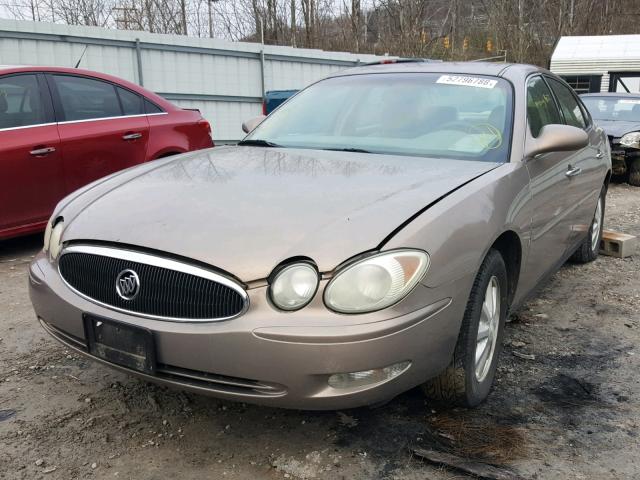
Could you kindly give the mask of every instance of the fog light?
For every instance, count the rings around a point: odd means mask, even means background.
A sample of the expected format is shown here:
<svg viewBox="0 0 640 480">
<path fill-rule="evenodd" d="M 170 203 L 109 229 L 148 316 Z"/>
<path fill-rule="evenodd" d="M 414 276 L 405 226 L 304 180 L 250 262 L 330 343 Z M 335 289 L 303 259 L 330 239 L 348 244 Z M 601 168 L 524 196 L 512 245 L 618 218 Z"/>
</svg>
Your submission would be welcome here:
<svg viewBox="0 0 640 480">
<path fill-rule="evenodd" d="M 381 383 L 396 377 L 406 371 L 410 367 L 411 361 L 404 361 L 382 368 L 357 372 L 334 374 L 329 377 L 328 384 L 332 387 L 338 389 L 352 388 Z"/>
</svg>

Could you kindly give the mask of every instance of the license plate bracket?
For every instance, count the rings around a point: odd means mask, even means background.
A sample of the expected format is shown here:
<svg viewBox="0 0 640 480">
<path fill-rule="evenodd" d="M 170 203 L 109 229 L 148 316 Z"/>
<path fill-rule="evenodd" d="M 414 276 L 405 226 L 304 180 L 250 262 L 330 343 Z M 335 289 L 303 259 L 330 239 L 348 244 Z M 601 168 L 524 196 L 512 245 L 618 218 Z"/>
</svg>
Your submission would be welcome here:
<svg viewBox="0 0 640 480">
<path fill-rule="evenodd" d="M 83 316 L 85 331 L 89 353 L 108 362 L 148 374 L 154 374 L 156 369 L 155 345 L 152 332 L 147 329 L 92 315 L 84 314 Z"/>
</svg>

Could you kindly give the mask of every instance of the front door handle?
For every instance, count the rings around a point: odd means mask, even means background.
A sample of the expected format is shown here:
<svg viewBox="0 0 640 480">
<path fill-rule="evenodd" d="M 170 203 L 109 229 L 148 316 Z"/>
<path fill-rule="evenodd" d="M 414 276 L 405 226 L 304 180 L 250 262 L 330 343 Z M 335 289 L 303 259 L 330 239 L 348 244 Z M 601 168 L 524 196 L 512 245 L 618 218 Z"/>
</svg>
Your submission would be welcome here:
<svg viewBox="0 0 640 480">
<path fill-rule="evenodd" d="M 43 147 L 41 148 L 37 148 L 28 152 L 33 156 L 45 156 L 56 151 L 55 147 Z"/>
<path fill-rule="evenodd" d="M 568 177 L 574 177 L 578 175 L 582 172 L 582 169 L 578 167 L 579 168 L 575 168 L 570 165 L 569 164 L 568 169 L 565 174 Z"/>
<path fill-rule="evenodd" d="M 597 154 L 596 155 L 597 158 L 600 159 L 604 157 L 604 153 L 603 155 L 602 151 L 598 150 Z"/>
<path fill-rule="evenodd" d="M 129 133 L 122 136 L 122 139 L 126 141 L 134 140 L 138 139 L 142 137 L 142 134 L 140 133 Z"/>
</svg>

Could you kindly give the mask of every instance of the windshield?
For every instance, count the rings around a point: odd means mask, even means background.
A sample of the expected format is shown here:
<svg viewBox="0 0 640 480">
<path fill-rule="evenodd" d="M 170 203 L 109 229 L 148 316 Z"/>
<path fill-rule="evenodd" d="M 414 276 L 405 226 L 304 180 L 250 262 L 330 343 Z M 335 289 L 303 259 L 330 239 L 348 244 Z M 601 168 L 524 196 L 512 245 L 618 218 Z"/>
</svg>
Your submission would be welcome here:
<svg viewBox="0 0 640 480">
<path fill-rule="evenodd" d="M 353 75 L 328 79 L 314 84 L 291 99 L 272 114 L 245 139 L 248 143 L 297 148 L 362 151 L 377 153 L 505 162 L 508 155 L 511 131 L 512 91 L 510 83 L 495 77 L 418 73 L 385 74 Z"/>
<path fill-rule="evenodd" d="M 594 120 L 619 121 L 640 122 L 640 98 L 631 98 L 608 96 L 586 96 L 581 98 Z"/>
</svg>

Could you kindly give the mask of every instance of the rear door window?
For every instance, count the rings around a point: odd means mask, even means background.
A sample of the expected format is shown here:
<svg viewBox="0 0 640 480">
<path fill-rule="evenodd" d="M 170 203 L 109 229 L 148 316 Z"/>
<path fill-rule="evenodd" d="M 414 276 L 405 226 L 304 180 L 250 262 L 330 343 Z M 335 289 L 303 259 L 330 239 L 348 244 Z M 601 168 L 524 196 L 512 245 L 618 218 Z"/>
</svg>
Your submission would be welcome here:
<svg viewBox="0 0 640 480">
<path fill-rule="evenodd" d="M 116 87 L 117 91 L 122 107 L 124 115 L 139 115 L 144 113 L 144 108 L 143 104 L 142 97 L 130 91 L 120 87 Z"/>
<path fill-rule="evenodd" d="M 153 103 L 148 100 L 145 99 L 144 102 L 145 113 L 149 114 L 164 113 L 162 109 Z"/>
<path fill-rule="evenodd" d="M 73 121 L 123 116 L 115 86 L 109 83 L 89 78 L 64 75 L 52 75 L 53 81 L 57 89 L 63 111 L 65 121 Z"/>
<path fill-rule="evenodd" d="M 43 124 L 47 122 L 47 116 L 44 107 L 36 75 L 23 74 L 3 77 L 0 78 L 0 129 L 22 127 L 34 125 Z"/>
<path fill-rule="evenodd" d="M 583 129 L 587 128 L 587 122 L 577 99 L 569 88 L 556 80 L 552 78 L 547 78 L 550 86 L 556 96 L 564 117 L 566 124 Z"/>
<path fill-rule="evenodd" d="M 530 131 L 533 137 L 538 137 L 542 128 L 546 125 L 553 124 L 563 124 L 561 117 L 549 88 L 542 77 L 538 76 L 529 80 L 527 87 L 527 114 Z"/>
</svg>

